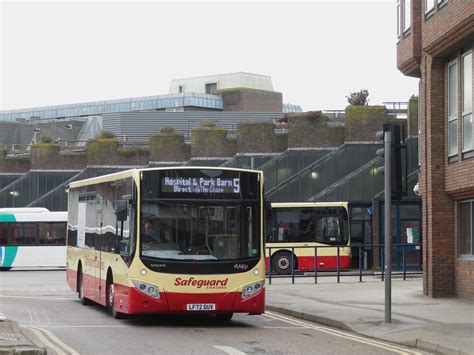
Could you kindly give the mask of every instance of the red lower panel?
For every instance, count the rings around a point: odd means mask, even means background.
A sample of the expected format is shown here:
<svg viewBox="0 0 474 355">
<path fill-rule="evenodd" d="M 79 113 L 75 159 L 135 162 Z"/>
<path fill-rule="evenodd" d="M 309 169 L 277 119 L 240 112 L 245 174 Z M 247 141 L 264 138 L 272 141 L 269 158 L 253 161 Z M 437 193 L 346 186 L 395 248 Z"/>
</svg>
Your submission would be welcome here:
<svg viewBox="0 0 474 355">
<path fill-rule="evenodd" d="M 317 256 L 317 270 L 333 269 L 337 269 L 337 256 Z M 297 257 L 297 270 L 314 270 L 314 256 L 309 256 L 307 257 Z M 344 269 L 349 268 L 351 264 L 351 256 L 339 256 L 339 268 Z M 267 256 L 266 261 L 266 269 L 269 270 L 269 259 Z"/>
<path fill-rule="evenodd" d="M 133 288 L 120 285 L 116 285 L 115 289 L 116 291 L 115 299 L 116 309 L 121 312 L 131 314 L 154 313 L 226 313 L 231 312 L 254 313 L 260 314 L 264 312 L 265 296 L 265 290 L 263 290 L 256 295 L 247 299 L 243 300 L 238 292 L 205 294 L 195 294 L 166 292 L 160 294 L 161 298 L 157 300 L 145 295 Z M 208 312 L 194 312 L 186 310 L 188 303 L 212 303 L 216 304 L 216 310 Z"/>
<path fill-rule="evenodd" d="M 161 313 L 205 313 L 207 312 L 196 312 L 186 311 L 187 303 L 212 303 L 216 304 L 216 310 L 207 313 L 229 313 L 229 312 L 252 313 L 260 314 L 264 312 L 265 304 L 265 290 L 263 289 L 257 294 L 245 300 L 241 298 L 241 292 L 236 292 L 203 294 L 184 293 L 162 292 L 159 299 L 154 299 L 140 292 L 136 288 L 126 286 L 119 284 L 115 284 L 115 296 L 114 303 L 117 311 L 128 314 Z M 96 278 L 85 273 L 83 276 L 84 284 L 84 296 L 90 299 L 105 306 L 106 294 L 106 287 L 105 280 Z M 77 293 L 77 270 L 67 269 L 67 282 L 70 288 Z"/>
<path fill-rule="evenodd" d="M 69 269 L 68 267 L 66 276 L 67 280 L 67 283 L 70 288 L 73 292 L 77 292 L 77 270 Z"/>
</svg>

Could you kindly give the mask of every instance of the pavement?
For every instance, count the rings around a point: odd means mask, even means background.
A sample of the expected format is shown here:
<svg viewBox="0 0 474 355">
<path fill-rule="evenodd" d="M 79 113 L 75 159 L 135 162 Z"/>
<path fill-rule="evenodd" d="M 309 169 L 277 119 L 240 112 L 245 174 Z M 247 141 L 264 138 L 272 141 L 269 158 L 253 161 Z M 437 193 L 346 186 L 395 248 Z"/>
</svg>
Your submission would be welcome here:
<svg viewBox="0 0 474 355">
<path fill-rule="evenodd" d="M 406 280 L 392 279 L 392 323 L 385 323 L 384 296 L 385 285 L 378 277 L 365 276 L 362 283 L 358 282 L 358 277 L 343 276 L 339 285 L 334 277 L 320 277 L 316 285 L 313 278 L 297 278 L 294 285 L 289 278 L 272 278 L 272 285 L 266 285 L 267 297 L 267 310 L 281 313 L 305 320 L 357 333 L 369 337 L 416 348 L 433 353 L 448 354 L 474 354 L 474 300 L 455 298 L 430 298 L 423 295 L 422 288 L 422 281 L 420 277 Z M 0 313 L 0 354 L 42 355 L 46 354 L 46 350 L 27 329 L 19 327 L 13 320 L 4 319 Z"/>
<path fill-rule="evenodd" d="M 46 355 L 47 353 L 46 348 L 39 346 L 33 341 L 34 337 L 26 330 L 18 326 L 17 322 L 6 319 L 0 314 L 0 355 L 8 355 L 12 354 L 19 355 Z"/>
<path fill-rule="evenodd" d="M 423 295 L 422 277 L 405 280 L 392 278 L 391 323 L 385 323 L 385 285 L 379 278 L 364 276 L 362 284 L 356 276 L 341 277 L 341 283 L 337 284 L 335 277 L 318 278 L 318 283 L 314 284 L 314 278 L 297 278 L 293 285 L 290 278 L 272 278 L 272 284 L 266 286 L 266 309 L 321 324 L 357 333 L 369 337 L 403 345 L 434 353 L 447 354 L 474 354 L 474 300 L 455 298 L 430 298 Z"/>
</svg>

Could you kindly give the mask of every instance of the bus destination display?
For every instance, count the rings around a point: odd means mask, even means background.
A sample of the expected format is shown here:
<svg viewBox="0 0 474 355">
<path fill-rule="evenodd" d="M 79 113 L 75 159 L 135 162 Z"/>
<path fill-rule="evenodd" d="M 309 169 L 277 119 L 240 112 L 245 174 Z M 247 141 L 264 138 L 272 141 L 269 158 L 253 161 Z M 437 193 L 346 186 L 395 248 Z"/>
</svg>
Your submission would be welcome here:
<svg viewBox="0 0 474 355">
<path fill-rule="evenodd" d="M 240 178 L 205 177 L 162 177 L 161 182 L 161 192 L 184 193 L 233 193 L 237 194 L 240 193 Z"/>
</svg>

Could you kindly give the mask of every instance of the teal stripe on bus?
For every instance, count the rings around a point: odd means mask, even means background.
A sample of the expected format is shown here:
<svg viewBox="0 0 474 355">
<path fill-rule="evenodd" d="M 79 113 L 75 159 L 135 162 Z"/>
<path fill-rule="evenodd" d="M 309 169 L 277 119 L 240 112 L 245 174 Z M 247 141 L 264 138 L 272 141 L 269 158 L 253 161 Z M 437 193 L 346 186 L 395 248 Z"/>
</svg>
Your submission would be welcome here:
<svg viewBox="0 0 474 355">
<path fill-rule="evenodd" d="M 4 247 L 0 247 L 1 250 L 2 248 L 3 250 L 3 256 L 0 249 L 0 266 L 1 267 L 12 267 L 16 256 L 18 251 L 18 246 L 8 246 Z"/>
<path fill-rule="evenodd" d="M 15 218 L 14 214 L 8 213 L 0 213 L 0 223 L 5 222 L 16 222 L 16 218 Z"/>
</svg>

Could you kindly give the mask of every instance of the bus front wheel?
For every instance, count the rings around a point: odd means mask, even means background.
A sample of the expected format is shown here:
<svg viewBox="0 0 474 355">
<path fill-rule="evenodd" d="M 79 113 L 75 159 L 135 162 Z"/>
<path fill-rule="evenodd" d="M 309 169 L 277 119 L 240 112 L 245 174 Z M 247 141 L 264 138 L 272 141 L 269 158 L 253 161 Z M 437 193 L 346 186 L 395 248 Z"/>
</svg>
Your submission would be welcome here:
<svg viewBox="0 0 474 355">
<path fill-rule="evenodd" d="M 112 279 L 109 279 L 107 283 L 107 292 L 106 296 L 107 302 L 107 308 L 108 312 L 112 315 L 113 318 L 117 319 L 121 319 L 125 317 L 125 314 L 117 311 L 115 308 L 115 287 Z"/>
<path fill-rule="evenodd" d="M 272 257 L 272 266 L 274 271 L 278 274 L 284 275 L 288 275 L 291 274 L 292 260 L 292 253 L 288 252 L 282 252 L 278 253 Z M 294 257 L 293 258 L 293 268 L 296 269 L 296 261 Z"/>
</svg>

